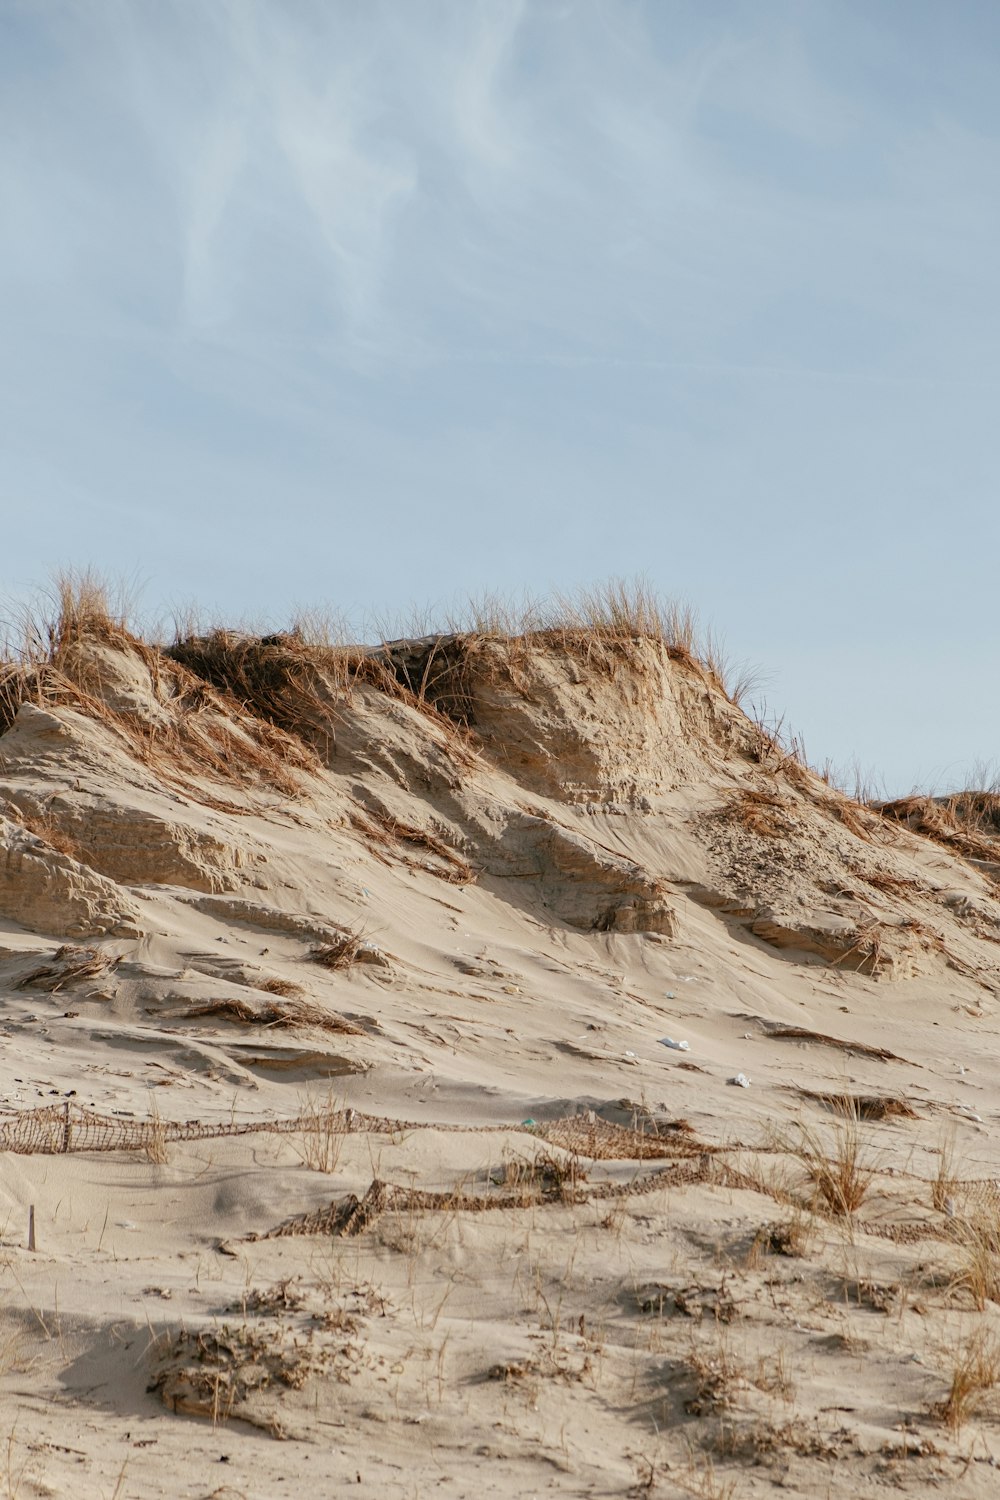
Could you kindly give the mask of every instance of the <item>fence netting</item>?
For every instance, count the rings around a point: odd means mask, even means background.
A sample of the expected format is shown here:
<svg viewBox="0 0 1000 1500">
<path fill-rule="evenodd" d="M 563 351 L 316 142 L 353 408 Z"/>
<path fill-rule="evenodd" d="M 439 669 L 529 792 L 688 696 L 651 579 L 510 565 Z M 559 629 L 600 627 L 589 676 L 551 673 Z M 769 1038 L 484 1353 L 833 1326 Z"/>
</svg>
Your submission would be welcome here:
<svg viewBox="0 0 1000 1500">
<path fill-rule="evenodd" d="M 520 1124 L 465 1125 L 406 1121 L 371 1115 L 352 1109 L 332 1110 L 317 1106 L 298 1116 L 283 1119 L 186 1121 L 103 1114 L 67 1101 L 60 1104 L 16 1112 L 0 1112 L 0 1150 L 23 1154 L 62 1154 L 70 1152 L 159 1152 L 167 1143 L 256 1134 L 297 1134 L 310 1132 L 396 1134 L 426 1129 L 479 1133 L 491 1132 L 528 1133 L 554 1145 L 593 1159 L 665 1159 L 705 1152 L 706 1146 L 687 1137 L 684 1131 L 650 1122 L 631 1128 L 606 1121 L 590 1112 L 550 1121 L 526 1121 Z"/>
</svg>

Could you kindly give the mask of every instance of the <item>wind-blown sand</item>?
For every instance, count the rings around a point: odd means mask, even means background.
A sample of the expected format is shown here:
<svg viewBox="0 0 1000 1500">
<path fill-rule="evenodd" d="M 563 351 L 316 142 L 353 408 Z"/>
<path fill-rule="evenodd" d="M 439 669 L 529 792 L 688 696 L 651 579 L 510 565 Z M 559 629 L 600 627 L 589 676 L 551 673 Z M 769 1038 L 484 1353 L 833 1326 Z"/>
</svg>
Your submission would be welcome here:
<svg viewBox="0 0 1000 1500">
<path fill-rule="evenodd" d="M 1000 1373 L 997 1042 L 1000 912 L 990 836 L 952 819 L 936 839 L 848 800 L 783 752 L 685 651 L 652 639 L 598 639 L 588 632 L 399 643 L 379 658 L 308 650 L 293 639 L 191 643 L 173 659 L 99 620 L 78 629 L 14 692 L 0 747 L 0 983 L 3 987 L 0 1146 L 25 1144 L 24 1112 L 56 1106 L 50 1151 L 0 1153 L 0 1492 L 21 1496 L 471 1495 L 855 1496 L 876 1487 L 993 1496 Z M 313 1113 L 316 1129 L 174 1140 L 172 1122 L 259 1123 Z M 108 1152 L 79 1150 L 86 1111 L 153 1128 Z M 335 1203 L 316 1223 L 268 1231 Z M 822 1177 L 830 1160 L 850 1203 Z M 934 808 L 901 808 L 915 824 Z"/>
</svg>

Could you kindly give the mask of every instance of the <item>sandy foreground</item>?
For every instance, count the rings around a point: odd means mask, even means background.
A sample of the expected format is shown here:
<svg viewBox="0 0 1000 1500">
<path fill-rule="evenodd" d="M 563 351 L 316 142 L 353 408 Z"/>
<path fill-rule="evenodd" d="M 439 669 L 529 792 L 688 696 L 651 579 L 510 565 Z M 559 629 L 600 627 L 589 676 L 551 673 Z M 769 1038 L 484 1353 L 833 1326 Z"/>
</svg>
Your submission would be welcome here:
<svg viewBox="0 0 1000 1500">
<path fill-rule="evenodd" d="M 275 640 L 246 646 L 238 694 L 225 650 L 167 658 L 99 623 L 66 638 L 57 671 L 14 706 L 0 744 L 0 1147 L 0 1493 L 9 1496 L 540 1495 L 853 1496 L 880 1489 L 990 1497 L 1000 1490 L 1000 1262 L 998 1008 L 1000 913 L 987 834 L 888 819 L 848 801 L 784 754 L 693 661 L 657 642 L 520 641 L 411 643 L 391 662 L 399 686 Z M 85 1149 L 87 1111 L 120 1128 L 116 1150 Z M 206 1135 L 203 1131 L 298 1119 L 301 1129 Z"/>
</svg>

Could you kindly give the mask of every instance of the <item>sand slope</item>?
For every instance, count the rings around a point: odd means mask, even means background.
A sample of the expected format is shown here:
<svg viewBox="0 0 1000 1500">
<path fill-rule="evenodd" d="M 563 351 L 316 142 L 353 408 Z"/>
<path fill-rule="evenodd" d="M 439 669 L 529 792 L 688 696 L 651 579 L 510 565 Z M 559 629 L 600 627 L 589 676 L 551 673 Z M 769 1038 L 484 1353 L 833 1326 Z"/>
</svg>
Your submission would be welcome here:
<svg viewBox="0 0 1000 1500">
<path fill-rule="evenodd" d="M 791 758 L 730 702 L 710 672 L 655 640 L 431 638 L 345 661 L 289 640 L 193 642 L 173 656 L 98 629 L 73 641 L 58 682 L 20 704 L 0 742 L 0 1080 L 7 1114 L 65 1103 L 121 1120 L 261 1122 L 337 1108 L 327 1132 L 217 1136 L 126 1151 L 0 1155 L 3 1234 L 0 1400 L 11 1494 L 271 1496 L 306 1482 L 316 1494 L 702 1494 L 854 1495 L 882 1483 L 920 1494 L 945 1481 L 963 1495 L 993 1494 L 993 1304 L 1000 911 L 988 840 L 971 854 L 849 801 Z M 261 1237 L 286 1221 L 368 1190 L 373 1179 L 390 1186 L 356 1230 Z M 570 1116 L 653 1133 L 651 1157 L 630 1134 L 606 1151 L 548 1126 Z M 822 1187 L 821 1154 L 863 1195 L 850 1214 Z M 981 1388 L 941 1411 L 964 1360 Z M 847 1161 L 855 1134 L 869 1175 L 858 1188 Z M 32 1204 L 38 1249 L 25 1248 Z"/>
</svg>

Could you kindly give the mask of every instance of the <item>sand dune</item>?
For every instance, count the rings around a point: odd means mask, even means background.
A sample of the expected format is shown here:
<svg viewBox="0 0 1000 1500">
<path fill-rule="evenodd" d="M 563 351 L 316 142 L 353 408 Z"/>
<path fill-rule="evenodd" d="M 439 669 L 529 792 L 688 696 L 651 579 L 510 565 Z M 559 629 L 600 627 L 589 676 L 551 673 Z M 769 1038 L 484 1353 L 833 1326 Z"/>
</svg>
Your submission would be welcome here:
<svg viewBox="0 0 1000 1500">
<path fill-rule="evenodd" d="M 682 631 L 640 614 L 424 638 L 365 651 L 219 632 L 164 648 L 148 646 L 93 601 L 77 599 L 53 627 L 50 648 L 9 666 L 0 680 L 0 980 L 3 984 L 0 1401 L 10 1495 L 269 1496 L 288 1492 L 417 1495 L 859 1495 L 874 1486 L 992 1496 L 1000 1367 L 997 1035 L 1000 913 L 990 798 L 863 807 L 827 784 L 742 711 Z"/>
</svg>

